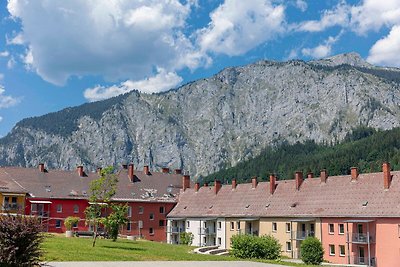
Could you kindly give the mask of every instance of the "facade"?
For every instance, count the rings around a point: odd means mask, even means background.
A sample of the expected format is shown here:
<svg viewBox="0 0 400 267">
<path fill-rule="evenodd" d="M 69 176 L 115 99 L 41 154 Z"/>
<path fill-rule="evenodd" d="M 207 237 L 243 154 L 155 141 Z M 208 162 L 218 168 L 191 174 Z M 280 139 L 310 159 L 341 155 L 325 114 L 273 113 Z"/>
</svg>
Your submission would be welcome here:
<svg viewBox="0 0 400 267">
<path fill-rule="evenodd" d="M 40 163 L 38 168 L 0 167 L 0 201 L 3 211 L 19 213 L 40 217 L 44 231 L 59 233 L 65 232 L 64 220 L 69 216 L 79 217 L 81 221 L 73 227 L 73 231 L 84 231 L 93 230 L 91 225 L 86 225 L 85 210 L 90 204 L 88 198 L 90 187 L 90 182 L 100 177 L 98 172 L 85 172 L 82 166 L 78 166 L 76 171 L 48 170 Z M 170 212 L 176 203 L 178 195 L 183 184 L 190 186 L 190 176 L 182 175 L 179 169 L 172 174 L 168 168 L 163 168 L 161 172 L 152 172 L 147 165 L 142 171 L 135 170 L 133 164 L 124 165 L 117 173 L 118 178 L 117 191 L 111 202 L 129 206 L 127 217 L 129 221 L 121 230 L 120 234 L 144 238 L 155 241 L 166 241 L 166 214 Z"/>
<path fill-rule="evenodd" d="M 280 242 L 283 255 L 293 258 L 301 258 L 301 242 L 311 235 L 321 240 L 325 251 L 324 259 L 332 263 L 390 267 L 400 266 L 400 172 L 391 172 L 389 163 L 385 163 L 381 173 L 359 174 L 357 168 L 352 168 L 349 175 L 329 177 L 326 170 L 321 171 L 320 177 L 315 178 L 310 174 L 304 179 L 301 172 L 296 172 L 294 180 L 276 181 L 275 176 L 270 175 L 270 182 L 258 182 L 254 177 L 251 183 L 239 184 L 234 180 L 231 185 L 221 185 L 217 180 L 214 186 L 201 187 L 197 183 L 193 189 L 188 188 L 181 193 L 178 203 L 168 216 L 168 225 L 180 225 L 179 231 L 193 232 L 195 245 L 218 245 L 222 248 L 230 248 L 231 237 L 236 234 L 272 235 Z M 197 222 L 212 221 L 225 221 L 225 232 L 220 231 L 220 238 L 226 242 L 201 242 L 201 224 L 195 224 L 194 229 L 185 227 L 185 221 L 192 222 L 194 217 Z M 176 240 L 173 233 L 168 232 L 167 240 L 172 243 Z"/>
</svg>

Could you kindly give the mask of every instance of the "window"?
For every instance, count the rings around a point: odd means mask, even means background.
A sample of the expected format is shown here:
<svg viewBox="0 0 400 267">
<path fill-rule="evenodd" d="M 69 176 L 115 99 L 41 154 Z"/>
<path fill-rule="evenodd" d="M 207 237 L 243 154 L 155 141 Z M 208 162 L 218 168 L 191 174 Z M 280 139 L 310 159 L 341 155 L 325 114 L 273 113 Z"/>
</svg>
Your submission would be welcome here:
<svg viewBox="0 0 400 267">
<path fill-rule="evenodd" d="M 164 206 L 161 206 L 159 209 L 160 214 L 164 214 L 165 213 L 165 209 Z"/>
<path fill-rule="evenodd" d="M 58 204 L 57 207 L 57 213 L 61 213 L 62 211 L 62 204 Z"/>
<path fill-rule="evenodd" d="M 291 242 L 286 242 L 286 251 L 292 251 L 292 249 Z"/>
<path fill-rule="evenodd" d="M 131 231 L 131 222 L 128 222 L 127 225 L 127 231 Z"/>
<path fill-rule="evenodd" d="M 76 224 L 73 224 L 73 228 L 78 228 L 78 223 L 74 223 Z"/>
<path fill-rule="evenodd" d="M 344 224 L 339 224 L 339 234 L 343 235 L 344 233 Z"/>
<path fill-rule="evenodd" d="M 187 221 L 187 228 L 190 228 L 190 221 Z"/>
<path fill-rule="evenodd" d="M 164 226 L 164 220 L 159 220 L 159 225 L 160 227 Z"/>
<path fill-rule="evenodd" d="M 240 221 L 238 221 L 237 224 L 237 230 L 240 230 Z"/>
<path fill-rule="evenodd" d="M 218 229 L 221 229 L 222 227 L 222 222 L 218 222 Z"/>
<path fill-rule="evenodd" d="M 334 234 L 334 224 L 329 224 L 329 234 Z"/>
<path fill-rule="evenodd" d="M 329 255 L 330 255 L 334 256 L 335 254 L 335 245 L 331 244 L 329 246 Z"/>
<path fill-rule="evenodd" d="M 206 237 L 203 237 L 203 244 L 206 245 Z"/>
<path fill-rule="evenodd" d="M 150 220 L 154 220 L 154 213 L 150 213 L 149 218 Z"/>
<path fill-rule="evenodd" d="M 218 237 L 218 245 L 221 245 L 222 243 L 222 241 L 221 237 Z"/>
<path fill-rule="evenodd" d="M 154 235 L 154 229 L 153 228 L 149 228 L 149 233 L 150 235 Z"/>
<path fill-rule="evenodd" d="M 345 256 L 345 246 L 343 245 L 339 245 L 340 255 L 341 256 Z"/>
<path fill-rule="evenodd" d="M 203 227 L 206 228 L 207 227 L 207 223 L 205 222 L 203 222 Z"/>
<path fill-rule="evenodd" d="M 74 205 L 73 208 L 73 212 L 75 213 L 79 213 L 79 206 L 78 205 Z"/>
<path fill-rule="evenodd" d="M 234 222 L 230 222 L 230 230 L 234 230 Z"/>
<path fill-rule="evenodd" d="M 127 217 L 132 217 L 132 207 L 130 206 L 128 206 L 127 213 Z"/>
<path fill-rule="evenodd" d="M 61 228 L 61 220 L 56 220 L 55 228 L 56 227 L 57 228 Z"/>
<path fill-rule="evenodd" d="M 291 224 L 290 223 L 286 223 L 286 232 L 289 232 L 287 233 L 291 232 Z"/>
<path fill-rule="evenodd" d="M 17 202 L 17 197 L 12 197 L 12 204 L 16 204 Z"/>
<path fill-rule="evenodd" d="M 273 232 L 277 232 L 277 223 L 276 222 L 272 222 L 272 230 Z"/>
<path fill-rule="evenodd" d="M 144 210 L 143 206 L 139 206 L 139 214 L 143 214 L 144 212 Z"/>
<path fill-rule="evenodd" d="M 139 230 L 140 229 L 144 228 L 143 227 L 143 221 L 139 220 L 138 223 Z"/>
<path fill-rule="evenodd" d="M 31 204 L 31 212 L 37 212 L 37 204 Z"/>
</svg>

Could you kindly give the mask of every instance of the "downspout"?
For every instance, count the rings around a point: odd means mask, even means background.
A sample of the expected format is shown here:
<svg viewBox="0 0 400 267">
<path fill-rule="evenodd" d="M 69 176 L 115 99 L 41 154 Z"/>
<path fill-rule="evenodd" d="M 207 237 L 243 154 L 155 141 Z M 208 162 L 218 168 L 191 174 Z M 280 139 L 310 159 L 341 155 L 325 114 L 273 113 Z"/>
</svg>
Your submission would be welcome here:
<svg viewBox="0 0 400 267">
<path fill-rule="evenodd" d="M 348 222 L 346 222 L 347 239 L 347 243 L 348 255 L 348 264 L 350 264 L 350 244 L 349 233 Z"/>
<path fill-rule="evenodd" d="M 371 252 L 370 245 L 370 241 L 369 236 L 370 238 L 369 229 L 369 221 L 367 224 L 367 240 L 368 244 L 367 242 L 368 246 L 368 266 L 371 266 Z"/>
</svg>

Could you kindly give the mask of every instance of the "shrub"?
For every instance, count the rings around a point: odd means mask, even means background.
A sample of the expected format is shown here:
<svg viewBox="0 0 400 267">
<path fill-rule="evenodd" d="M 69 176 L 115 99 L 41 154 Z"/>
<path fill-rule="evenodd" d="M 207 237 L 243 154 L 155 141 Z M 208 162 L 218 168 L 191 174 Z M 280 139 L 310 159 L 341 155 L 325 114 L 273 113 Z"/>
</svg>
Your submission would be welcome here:
<svg viewBox="0 0 400 267">
<path fill-rule="evenodd" d="M 194 236 L 193 235 L 191 232 L 183 232 L 181 233 L 180 234 L 180 244 L 187 245 L 191 245 L 193 241 Z"/>
<path fill-rule="evenodd" d="M 0 216 L 0 266 L 39 266 L 39 259 L 42 254 L 40 246 L 43 240 L 43 236 L 41 233 L 41 226 L 39 220 L 34 217 L 28 217 L 21 215 L 12 216 L 10 215 Z"/>
<path fill-rule="evenodd" d="M 321 243 L 320 240 L 314 237 L 309 237 L 303 241 L 301 245 L 301 259 L 302 259 L 304 263 L 308 264 L 317 265 L 321 264 L 323 260 L 324 251 Z"/>
<path fill-rule="evenodd" d="M 79 222 L 80 218 L 78 217 L 70 216 L 65 219 L 64 224 L 67 230 L 70 231 L 71 231 L 73 225 Z"/>
<path fill-rule="evenodd" d="M 261 237 L 249 235 L 236 235 L 232 237 L 231 242 L 232 253 L 235 257 L 242 258 L 250 258 L 269 259 L 274 260 L 280 257 L 281 246 L 276 238 L 269 236 L 261 236 Z"/>
</svg>

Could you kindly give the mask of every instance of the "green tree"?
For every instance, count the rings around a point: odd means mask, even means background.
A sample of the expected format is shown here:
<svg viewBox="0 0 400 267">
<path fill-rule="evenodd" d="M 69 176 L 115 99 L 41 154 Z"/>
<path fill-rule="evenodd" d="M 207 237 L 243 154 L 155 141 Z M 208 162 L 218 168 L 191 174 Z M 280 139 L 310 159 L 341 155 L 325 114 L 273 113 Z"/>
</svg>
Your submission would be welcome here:
<svg viewBox="0 0 400 267">
<path fill-rule="evenodd" d="M 191 245 L 193 241 L 194 235 L 190 232 L 184 232 L 180 233 L 180 244 L 187 245 Z"/>
<path fill-rule="evenodd" d="M 105 226 L 110 237 L 111 238 L 115 241 L 117 240 L 120 226 L 126 224 L 128 221 L 127 217 L 128 205 L 112 204 L 111 207 L 112 212 L 105 218 L 101 219 L 101 223 Z"/>
<path fill-rule="evenodd" d="M 304 263 L 308 265 L 308 264 L 313 265 L 318 265 L 322 263 L 323 259 L 324 252 L 321 241 L 318 239 L 314 237 L 309 237 L 303 241 L 301 245 L 301 258 Z"/>
<path fill-rule="evenodd" d="M 110 167 L 105 168 L 100 172 L 100 176 L 98 179 L 91 181 L 90 186 L 89 199 L 90 205 L 85 209 L 86 219 L 86 223 L 93 225 L 94 231 L 93 243 L 92 245 L 94 248 L 98 233 L 98 228 L 99 224 L 102 220 L 102 212 L 107 213 L 108 207 L 110 203 L 111 198 L 115 195 L 118 181 L 117 176 L 114 172 L 114 168 L 110 166 Z"/>
</svg>

